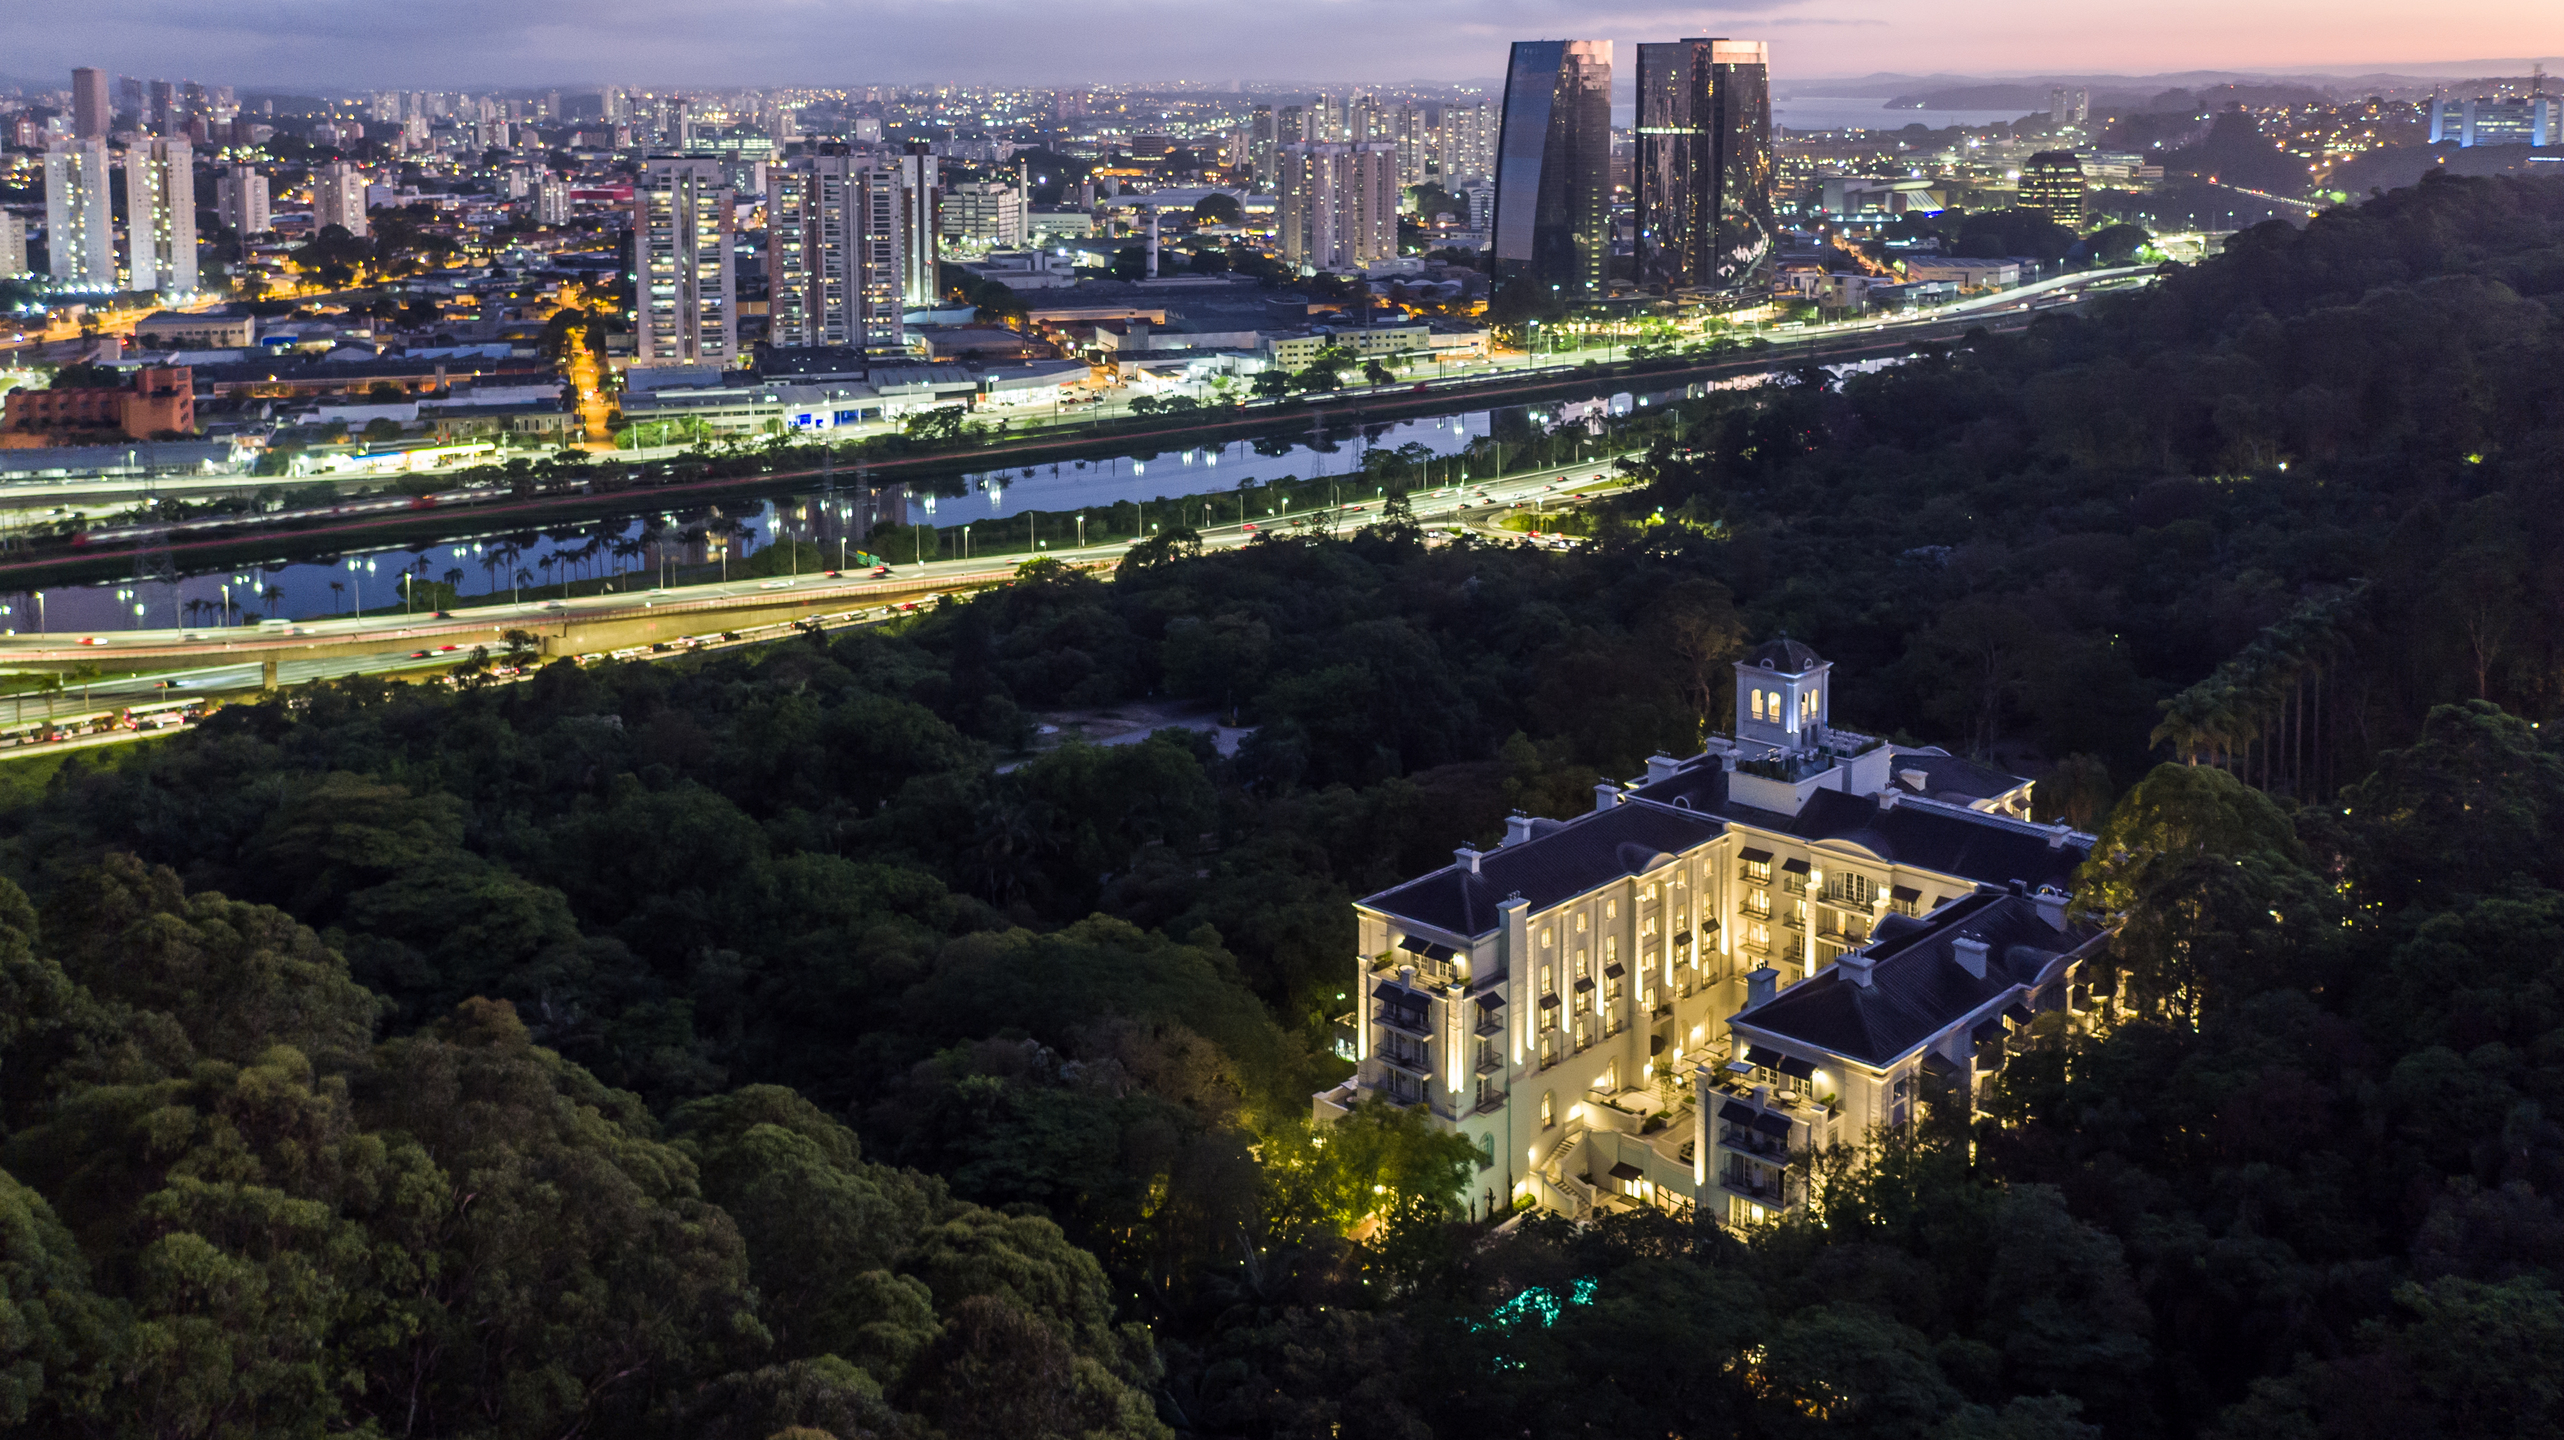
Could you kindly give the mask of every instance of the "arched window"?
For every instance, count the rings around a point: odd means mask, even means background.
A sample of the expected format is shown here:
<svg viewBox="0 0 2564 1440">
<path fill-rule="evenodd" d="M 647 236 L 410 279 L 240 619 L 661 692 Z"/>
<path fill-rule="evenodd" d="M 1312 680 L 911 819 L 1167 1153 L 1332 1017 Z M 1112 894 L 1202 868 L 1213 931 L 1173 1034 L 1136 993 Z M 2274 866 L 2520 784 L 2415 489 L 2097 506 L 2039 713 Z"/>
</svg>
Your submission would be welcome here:
<svg viewBox="0 0 2564 1440">
<path fill-rule="evenodd" d="M 1552 1127 L 1555 1122 L 1555 1109 L 1554 1092 L 1544 1091 L 1541 1097 L 1539 1108 L 1540 1126 L 1545 1129 Z"/>
<path fill-rule="evenodd" d="M 1756 688 L 1752 693 L 1752 714 L 1755 721 L 1760 722 L 1765 720 L 1765 709 L 1764 692 Z"/>
</svg>

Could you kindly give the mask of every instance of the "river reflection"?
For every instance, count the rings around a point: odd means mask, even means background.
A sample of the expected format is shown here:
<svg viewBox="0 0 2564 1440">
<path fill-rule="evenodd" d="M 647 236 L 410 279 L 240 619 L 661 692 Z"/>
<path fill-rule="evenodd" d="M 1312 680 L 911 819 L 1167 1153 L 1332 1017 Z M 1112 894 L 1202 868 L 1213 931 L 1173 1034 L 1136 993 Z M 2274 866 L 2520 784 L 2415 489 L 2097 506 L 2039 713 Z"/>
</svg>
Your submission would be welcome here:
<svg viewBox="0 0 2564 1440">
<path fill-rule="evenodd" d="M 65 632 L 241 624 L 260 617 L 313 618 L 417 603 L 424 611 L 448 594 L 470 599 L 566 582 L 645 590 L 667 578 L 706 579 L 786 536 L 816 548 L 827 565 L 848 561 L 883 526 L 955 526 L 1038 510 L 1047 512 L 1233 490 L 1252 484 L 1345 475 L 1361 471 L 1365 451 L 1415 445 L 1440 458 L 1457 456 L 1474 440 L 1539 422 L 1536 415 L 1514 409 L 1363 426 L 1319 416 L 1304 438 L 1270 437 L 1164 450 L 1149 454 L 982 471 L 917 489 L 871 486 L 860 465 L 843 466 L 834 485 L 817 491 L 664 509 L 620 505 L 594 518 L 505 531 L 475 525 L 468 510 L 455 512 L 455 531 L 437 540 L 214 571 L 169 573 L 144 551 L 127 579 L 0 596 L 0 627 Z"/>
</svg>

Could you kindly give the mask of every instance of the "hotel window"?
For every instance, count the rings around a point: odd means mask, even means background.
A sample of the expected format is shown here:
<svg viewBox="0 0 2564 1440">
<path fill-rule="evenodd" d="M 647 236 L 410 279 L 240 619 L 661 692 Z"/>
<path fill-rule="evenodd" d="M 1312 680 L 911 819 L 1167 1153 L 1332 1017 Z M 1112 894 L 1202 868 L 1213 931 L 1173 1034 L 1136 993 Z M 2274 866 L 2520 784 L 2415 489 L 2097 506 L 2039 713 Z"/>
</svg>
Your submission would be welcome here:
<svg viewBox="0 0 2564 1440">
<path fill-rule="evenodd" d="M 1580 981 L 1586 979 L 1589 974 L 1589 967 L 1585 950 L 1578 950 L 1575 965 L 1575 978 Z"/>
<path fill-rule="evenodd" d="M 1583 933 L 1587 930 L 1588 917 L 1585 913 L 1579 912 L 1575 918 L 1575 928 L 1578 933 Z"/>
<path fill-rule="evenodd" d="M 1605 977 L 1603 996 L 1605 1005 L 1616 1007 L 1620 1002 L 1622 995 L 1622 981 L 1615 977 Z"/>
<path fill-rule="evenodd" d="M 1606 937 L 1604 943 L 1604 954 L 1606 966 L 1617 962 L 1617 937 Z"/>
<path fill-rule="evenodd" d="M 1617 903 L 1615 899 L 1606 902 L 1606 920 L 1617 919 Z"/>
<path fill-rule="evenodd" d="M 1759 947 L 1768 947 L 1770 940 L 1769 926 L 1763 920 L 1753 920 L 1746 925 L 1748 945 Z"/>
<path fill-rule="evenodd" d="M 1553 1127 L 1555 1123 L 1555 1099 L 1553 1091 L 1544 1091 L 1541 1097 L 1539 1108 L 1539 1119 L 1541 1127 L 1545 1129 Z"/>
<path fill-rule="evenodd" d="M 1768 859 L 1745 861 L 1746 878 L 1751 882 L 1768 884 L 1771 876 L 1771 867 Z"/>
<path fill-rule="evenodd" d="M 1658 888 L 1655 884 L 1651 883 L 1644 888 L 1644 899 L 1651 904 L 1658 899 Z"/>
<path fill-rule="evenodd" d="M 1759 723 L 1766 719 L 1765 711 L 1764 694 L 1761 690 L 1756 689 L 1751 692 L 1751 710 L 1753 719 Z"/>
<path fill-rule="evenodd" d="M 1556 994 L 1555 979 L 1555 966 L 1544 964 L 1539 970 L 1540 990 L 1543 995 L 1552 995 Z"/>
<path fill-rule="evenodd" d="M 1552 927 L 1544 926 L 1541 931 L 1541 937 L 1540 942 L 1543 949 L 1554 947 L 1554 933 Z"/>
</svg>

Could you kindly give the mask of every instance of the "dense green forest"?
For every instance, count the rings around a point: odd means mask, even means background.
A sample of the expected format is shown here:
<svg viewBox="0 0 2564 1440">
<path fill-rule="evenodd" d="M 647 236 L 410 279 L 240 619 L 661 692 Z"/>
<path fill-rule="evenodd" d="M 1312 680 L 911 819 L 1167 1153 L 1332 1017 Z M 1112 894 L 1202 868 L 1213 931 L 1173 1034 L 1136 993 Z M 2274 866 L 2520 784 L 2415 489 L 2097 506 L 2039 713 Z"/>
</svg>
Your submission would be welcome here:
<svg viewBox="0 0 2564 1440">
<path fill-rule="evenodd" d="M 1838 384 L 1825 377 L 1706 403 L 1574 553 L 1426 539 L 1395 508 L 1370 530 L 1201 554 L 1179 534 L 1139 548 L 1110 583 L 1035 561 L 1013 585 L 894 625 L 652 664 L 553 665 L 522 684 L 444 689 L 348 680 L 221 712 L 192 733 L 66 761 L 0 803 L 0 1424 L 63 1435 L 1201 1437 L 1360 1440 L 1486 1435 L 2078 1437 L 2551 1435 L 2564 1427 L 2552 1356 L 2564 1350 L 2564 754 L 2548 737 L 2564 631 L 2550 568 L 2564 459 L 2564 181 L 2437 180 L 2292 229 L 2271 225 L 2125 303 Z M 1564 815 L 1724 712 L 1727 661 L 1781 629 L 1835 659 L 1843 719 L 1985 755 L 2042 777 L 2040 803 L 2102 832 L 2080 903 L 2119 918 L 2120 1021 L 2023 1056 L 1979 1129 L 1945 1116 L 1812 1163 L 1810 1214 L 1745 1238 L 1667 1217 L 1487 1228 L 1464 1217 L 1475 1154 L 1384 1108 L 1311 1134 L 1360 894 L 1498 832 L 1509 809 Z M 1149 695 L 1198 699 L 1256 728 L 1230 757 L 1195 732 L 1013 755 L 1033 716 Z"/>
</svg>

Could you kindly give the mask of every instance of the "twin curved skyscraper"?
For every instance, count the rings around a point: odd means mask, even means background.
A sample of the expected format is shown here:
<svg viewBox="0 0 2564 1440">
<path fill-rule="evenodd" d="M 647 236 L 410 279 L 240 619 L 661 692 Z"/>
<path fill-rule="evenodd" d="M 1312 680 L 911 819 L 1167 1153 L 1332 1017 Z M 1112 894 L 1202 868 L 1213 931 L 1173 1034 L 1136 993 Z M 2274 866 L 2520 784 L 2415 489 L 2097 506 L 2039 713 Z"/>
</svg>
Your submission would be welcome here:
<svg viewBox="0 0 2564 1440">
<path fill-rule="evenodd" d="M 1640 285 L 1713 297 L 1751 293 L 1765 282 L 1778 231 L 1772 201 L 1774 174 L 1767 48 L 1762 42 L 1697 38 L 1638 45 L 1634 264 L 1628 276 Z M 1559 300 L 1601 298 L 1612 284 L 1611 41 L 1516 42 L 1508 66 L 1496 179 L 1493 252 L 1498 282 L 1546 286 Z"/>
</svg>

